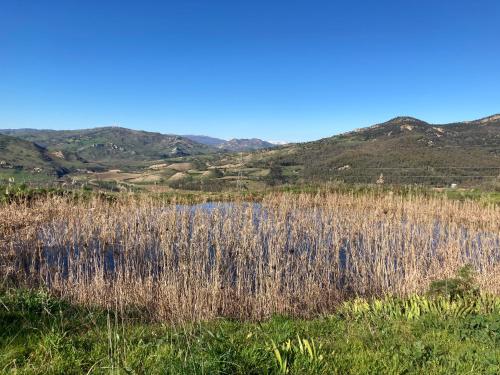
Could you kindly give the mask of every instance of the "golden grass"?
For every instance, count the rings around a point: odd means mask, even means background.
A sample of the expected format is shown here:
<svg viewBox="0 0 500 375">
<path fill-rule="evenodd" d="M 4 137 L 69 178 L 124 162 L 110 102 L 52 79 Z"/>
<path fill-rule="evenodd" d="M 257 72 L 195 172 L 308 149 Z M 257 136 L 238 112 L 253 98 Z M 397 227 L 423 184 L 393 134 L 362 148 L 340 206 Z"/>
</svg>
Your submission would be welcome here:
<svg viewBox="0 0 500 375">
<path fill-rule="evenodd" d="M 180 172 L 185 172 L 192 168 L 192 164 L 187 162 L 182 162 L 184 163 L 173 163 L 167 166 L 166 168 L 172 169 L 177 171 Z"/>
<path fill-rule="evenodd" d="M 181 180 L 189 176 L 187 175 L 189 174 L 182 172 L 177 172 L 169 178 L 169 181 L 174 181 Z"/>
<path fill-rule="evenodd" d="M 0 273 L 5 280 L 27 286 L 43 286 L 72 301 L 86 305 L 137 307 L 153 319 L 177 322 L 208 319 L 223 316 L 245 319 L 261 319 L 277 313 L 305 317 L 331 312 L 341 301 L 353 296 L 378 297 L 390 294 L 401 296 L 424 292 L 432 280 L 451 276 L 464 264 L 471 263 L 478 272 L 478 282 L 484 292 L 500 295 L 500 207 L 435 198 L 363 195 L 328 193 L 315 195 L 276 193 L 265 197 L 260 205 L 243 202 L 217 205 L 211 209 L 162 203 L 144 196 L 134 197 L 122 196 L 117 202 L 106 202 L 96 199 L 78 202 L 57 198 L 0 206 Z"/>
<path fill-rule="evenodd" d="M 123 172 L 119 170 L 110 170 L 106 172 L 101 172 L 93 173 L 92 175 L 92 179 L 101 180 L 108 180 L 123 181 L 131 179 L 138 178 L 142 176 L 140 173 L 131 173 Z"/>
</svg>

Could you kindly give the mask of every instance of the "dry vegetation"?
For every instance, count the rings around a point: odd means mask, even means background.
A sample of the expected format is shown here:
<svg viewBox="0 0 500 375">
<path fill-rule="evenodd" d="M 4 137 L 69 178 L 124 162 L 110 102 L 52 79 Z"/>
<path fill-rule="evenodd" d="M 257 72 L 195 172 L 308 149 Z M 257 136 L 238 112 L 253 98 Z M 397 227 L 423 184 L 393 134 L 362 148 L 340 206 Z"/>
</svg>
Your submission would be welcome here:
<svg viewBox="0 0 500 375">
<path fill-rule="evenodd" d="M 500 295 L 500 207 L 435 198 L 339 194 L 300 195 L 277 193 L 265 197 L 260 204 L 241 202 L 190 207 L 173 203 L 162 203 L 146 197 L 122 197 L 113 203 L 96 199 L 77 201 L 61 198 L 48 198 L 25 203 L 13 203 L 0 206 L 0 274 L 4 282 L 31 287 L 46 287 L 55 294 L 80 304 L 122 309 L 139 309 L 152 319 L 174 322 L 209 319 L 223 316 L 244 319 L 261 319 L 276 313 L 305 317 L 330 312 L 342 301 L 354 296 L 375 297 L 391 294 L 402 296 L 424 292 L 432 280 L 452 276 L 463 264 L 471 264 L 477 272 L 477 282 L 483 291 Z"/>
</svg>

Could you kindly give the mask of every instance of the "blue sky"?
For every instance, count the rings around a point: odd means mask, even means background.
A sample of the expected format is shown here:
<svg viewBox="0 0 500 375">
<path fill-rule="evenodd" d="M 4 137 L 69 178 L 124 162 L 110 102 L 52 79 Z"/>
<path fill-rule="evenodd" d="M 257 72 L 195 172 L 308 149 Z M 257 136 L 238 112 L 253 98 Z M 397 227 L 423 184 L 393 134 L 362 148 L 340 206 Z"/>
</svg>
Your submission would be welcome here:
<svg viewBox="0 0 500 375">
<path fill-rule="evenodd" d="M 132 128 L 180 134 L 203 134 L 225 138 L 253 136 L 271 140 L 299 141 L 316 139 L 389 119 L 398 115 L 409 115 L 436 123 L 479 118 L 500 112 L 500 1 L 425 0 L 375 1 L 193 1 L 189 0 L 169 1 L 17 1 L 3 0 L 0 4 L 0 128 L 31 127 L 61 129 L 84 128 L 114 124 Z"/>
</svg>

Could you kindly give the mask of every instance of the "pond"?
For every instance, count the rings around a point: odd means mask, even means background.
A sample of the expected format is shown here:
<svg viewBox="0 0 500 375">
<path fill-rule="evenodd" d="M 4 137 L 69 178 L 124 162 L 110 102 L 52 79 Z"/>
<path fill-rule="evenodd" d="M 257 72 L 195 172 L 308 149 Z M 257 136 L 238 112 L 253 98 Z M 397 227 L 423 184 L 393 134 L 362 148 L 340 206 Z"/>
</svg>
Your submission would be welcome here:
<svg viewBox="0 0 500 375">
<path fill-rule="evenodd" d="M 65 278 L 90 279 L 98 274 L 109 279 L 132 272 L 139 278 L 162 278 L 166 273 L 185 272 L 186 267 L 194 269 L 209 278 L 216 272 L 221 273 L 229 285 L 236 285 L 243 272 L 246 277 L 280 269 L 283 279 L 293 273 L 299 277 L 308 277 L 303 272 L 308 269 L 324 272 L 326 281 L 343 288 L 354 275 L 364 272 L 375 272 L 375 267 L 383 267 L 389 272 L 405 273 L 409 260 L 424 265 L 449 262 L 450 248 L 455 248 L 459 259 L 475 265 L 479 270 L 483 267 L 500 262 L 500 235 L 438 222 L 420 222 L 407 219 L 395 220 L 370 217 L 361 218 L 351 217 L 349 212 L 333 212 L 315 208 L 297 210 L 280 208 L 254 203 L 240 203 L 225 202 L 191 205 L 173 205 L 158 207 L 144 211 L 136 210 L 107 224 L 105 228 L 93 225 L 84 217 L 80 218 L 84 225 L 78 227 L 77 222 L 53 221 L 41 226 L 37 233 L 37 242 L 43 244 L 38 254 L 24 250 L 19 265 L 28 273 L 45 269 L 48 284 L 55 275 Z"/>
</svg>

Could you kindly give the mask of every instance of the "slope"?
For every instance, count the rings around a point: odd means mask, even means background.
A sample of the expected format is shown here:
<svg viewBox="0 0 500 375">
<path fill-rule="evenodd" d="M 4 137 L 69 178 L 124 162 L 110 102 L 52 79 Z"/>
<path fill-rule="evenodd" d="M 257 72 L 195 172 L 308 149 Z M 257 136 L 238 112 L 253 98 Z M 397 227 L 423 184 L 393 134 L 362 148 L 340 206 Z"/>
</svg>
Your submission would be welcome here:
<svg viewBox="0 0 500 375">
<path fill-rule="evenodd" d="M 119 127 L 104 127 L 100 128 L 79 130 L 68 130 L 62 131 L 25 129 L 0 131 L 38 144 L 54 153 L 62 153 L 64 157 L 69 153 L 89 162 L 101 164 L 107 166 L 118 167 L 144 161 L 206 153 L 211 151 L 210 147 L 195 142 L 180 136 L 133 130 Z"/>
<path fill-rule="evenodd" d="M 3 176 L 8 176 L 16 174 L 33 175 L 56 176 L 64 175 L 67 171 L 64 167 L 57 163 L 49 154 L 46 149 L 34 143 L 6 135 L 0 134 L 0 174 Z"/>
<path fill-rule="evenodd" d="M 186 135 L 182 137 L 184 137 L 193 140 L 193 141 L 217 148 L 223 151 L 234 152 L 240 152 L 251 151 L 269 148 L 276 147 L 276 145 L 272 143 L 256 138 L 246 139 L 240 139 L 234 138 L 230 140 L 226 140 L 222 139 L 205 136 L 195 135 Z"/>
<path fill-rule="evenodd" d="M 423 183 L 427 184 L 468 183 L 495 179 L 500 173 L 500 114 L 479 120 L 441 125 L 433 125 L 411 117 L 398 117 L 384 123 L 312 142 L 287 146 L 275 150 L 255 154 L 252 162 L 255 166 L 281 168 L 294 168 L 296 175 L 288 178 L 289 181 L 310 181 L 343 180 L 347 182 L 375 182 L 383 175 L 381 181 L 393 183 Z"/>
</svg>

